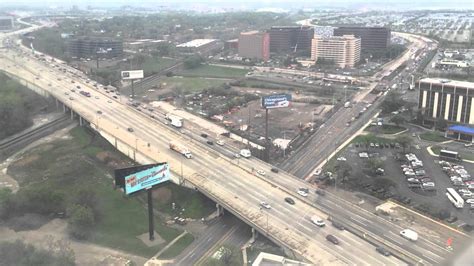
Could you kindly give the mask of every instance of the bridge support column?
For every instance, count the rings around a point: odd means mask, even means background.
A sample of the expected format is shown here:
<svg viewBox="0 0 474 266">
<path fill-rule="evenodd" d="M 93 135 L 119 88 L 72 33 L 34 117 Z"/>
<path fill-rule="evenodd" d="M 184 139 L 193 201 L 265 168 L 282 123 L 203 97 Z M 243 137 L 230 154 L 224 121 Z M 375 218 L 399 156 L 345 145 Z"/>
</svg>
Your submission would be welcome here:
<svg viewBox="0 0 474 266">
<path fill-rule="evenodd" d="M 58 102 L 57 98 L 55 98 L 56 108 L 57 109 L 59 109 L 59 100 Z"/>
<path fill-rule="evenodd" d="M 66 113 L 66 107 L 63 103 L 63 112 Z"/>
<path fill-rule="evenodd" d="M 79 118 L 79 125 L 82 126 L 83 126 L 83 122 L 84 124 L 83 119 L 80 115 Z"/>
<path fill-rule="evenodd" d="M 222 206 L 218 204 L 216 204 L 217 212 L 218 216 L 220 216 L 224 214 L 224 210 Z"/>
<path fill-rule="evenodd" d="M 258 235 L 258 231 L 254 228 L 252 228 L 251 231 L 252 235 L 252 239 L 251 241 L 252 243 L 257 239 Z"/>
<path fill-rule="evenodd" d="M 72 121 L 74 118 L 74 113 L 72 109 L 70 109 L 71 119 Z"/>
</svg>

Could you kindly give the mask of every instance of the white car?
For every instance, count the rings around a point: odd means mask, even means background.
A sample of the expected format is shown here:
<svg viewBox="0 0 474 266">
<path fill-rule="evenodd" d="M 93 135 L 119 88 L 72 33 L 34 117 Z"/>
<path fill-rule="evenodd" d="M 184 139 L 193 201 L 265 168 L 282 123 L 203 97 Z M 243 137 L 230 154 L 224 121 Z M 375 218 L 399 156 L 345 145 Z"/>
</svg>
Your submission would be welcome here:
<svg viewBox="0 0 474 266">
<path fill-rule="evenodd" d="M 264 176 L 265 176 L 266 173 L 262 170 L 257 170 L 257 174 Z"/>
<path fill-rule="evenodd" d="M 474 199 L 470 198 L 471 199 L 467 199 L 465 202 L 468 204 L 474 204 Z"/>
<path fill-rule="evenodd" d="M 308 193 L 302 190 L 298 190 L 297 193 L 302 196 L 305 197 L 309 196 L 308 195 Z"/>
<path fill-rule="evenodd" d="M 345 161 L 348 160 L 344 157 L 339 157 L 338 156 L 337 161 Z"/>
<path fill-rule="evenodd" d="M 311 222 L 320 227 L 324 227 L 325 225 L 324 219 L 323 221 L 321 218 L 320 218 L 316 216 L 313 216 L 309 219 L 311 219 Z"/>
<path fill-rule="evenodd" d="M 221 146 L 222 146 L 226 143 L 222 140 L 217 140 L 216 143 L 217 144 Z"/>
<path fill-rule="evenodd" d="M 267 203 L 263 201 L 260 203 L 260 206 L 266 209 L 271 209 L 271 206 Z"/>
</svg>

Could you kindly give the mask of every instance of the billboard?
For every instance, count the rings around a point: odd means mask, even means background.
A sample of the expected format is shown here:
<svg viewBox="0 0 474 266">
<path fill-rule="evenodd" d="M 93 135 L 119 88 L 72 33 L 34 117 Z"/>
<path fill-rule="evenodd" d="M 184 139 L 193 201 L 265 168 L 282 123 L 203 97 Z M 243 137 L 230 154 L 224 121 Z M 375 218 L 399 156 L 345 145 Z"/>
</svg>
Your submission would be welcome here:
<svg viewBox="0 0 474 266">
<path fill-rule="evenodd" d="M 291 94 L 273 94 L 275 95 L 271 95 L 262 97 L 261 104 L 263 108 L 268 109 L 276 108 L 289 107 L 291 99 Z"/>
<path fill-rule="evenodd" d="M 122 187 L 127 195 L 146 189 L 164 182 L 169 181 L 170 177 L 169 163 L 161 163 L 159 164 L 154 164 L 115 170 L 115 183 L 117 187 Z"/>
<path fill-rule="evenodd" d="M 129 71 L 122 71 L 121 74 L 122 79 L 126 80 L 135 79 L 142 79 L 144 76 L 143 70 L 131 70 Z"/>
</svg>

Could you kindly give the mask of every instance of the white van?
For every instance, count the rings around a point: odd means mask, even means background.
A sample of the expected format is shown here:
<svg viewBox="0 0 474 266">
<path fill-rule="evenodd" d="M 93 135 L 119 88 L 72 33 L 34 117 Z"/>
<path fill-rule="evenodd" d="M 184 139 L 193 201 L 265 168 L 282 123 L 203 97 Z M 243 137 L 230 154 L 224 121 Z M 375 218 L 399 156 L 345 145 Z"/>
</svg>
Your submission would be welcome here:
<svg viewBox="0 0 474 266">
<path fill-rule="evenodd" d="M 241 149 L 240 151 L 240 155 L 243 157 L 247 158 L 251 157 L 251 153 L 250 150 L 246 149 Z"/>
<path fill-rule="evenodd" d="M 320 218 L 314 215 L 314 216 L 311 217 L 311 222 L 320 227 L 324 227 L 325 225 L 324 219 L 323 221 L 321 218 Z"/>
<path fill-rule="evenodd" d="M 400 232 L 400 234 L 401 236 L 407 239 L 412 241 L 416 241 L 418 238 L 418 233 L 410 229 L 405 229 Z"/>
</svg>

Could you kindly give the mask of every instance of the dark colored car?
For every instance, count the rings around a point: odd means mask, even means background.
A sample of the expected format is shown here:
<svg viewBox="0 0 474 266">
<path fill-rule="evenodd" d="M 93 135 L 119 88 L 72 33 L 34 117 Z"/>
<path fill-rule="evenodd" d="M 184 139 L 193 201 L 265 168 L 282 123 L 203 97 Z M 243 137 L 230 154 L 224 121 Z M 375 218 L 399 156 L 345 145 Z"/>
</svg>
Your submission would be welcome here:
<svg viewBox="0 0 474 266">
<path fill-rule="evenodd" d="M 325 195 L 325 191 L 320 189 L 316 189 L 318 190 L 315 190 L 315 193 L 321 196 L 324 196 Z"/>
<path fill-rule="evenodd" d="M 295 203 L 295 201 L 291 198 L 290 197 L 286 197 L 285 200 L 286 202 L 292 205 L 296 204 Z"/>
<path fill-rule="evenodd" d="M 339 243 L 338 239 L 334 236 L 330 234 L 329 233 L 326 237 L 327 240 L 332 243 L 336 245 L 340 244 Z"/>
<path fill-rule="evenodd" d="M 134 132 L 133 128 L 129 127 L 127 130 L 130 132 Z"/>
<path fill-rule="evenodd" d="M 209 140 L 206 142 L 206 143 L 210 145 L 213 145 L 214 144 L 213 141 Z"/>
<path fill-rule="evenodd" d="M 332 221 L 332 225 L 336 228 L 340 230 L 345 230 L 345 227 L 340 223 L 336 221 Z"/>
<path fill-rule="evenodd" d="M 376 251 L 385 256 L 390 256 L 391 254 L 390 252 L 383 247 L 382 246 L 378 246 L 377 248 L 376 246 Z"/>
<path fill-rule="evenodd" d="M 271 168 L 271 171 L 275 173 L 278 173 L 280 171 L 276 168 Z"/>
<path fill-rule="evenodd" d="M 200 137 L 207 138 L 208 136 L 208 135 L 204 133 L 199 134 L 202 136 Z"/>
</svg>

